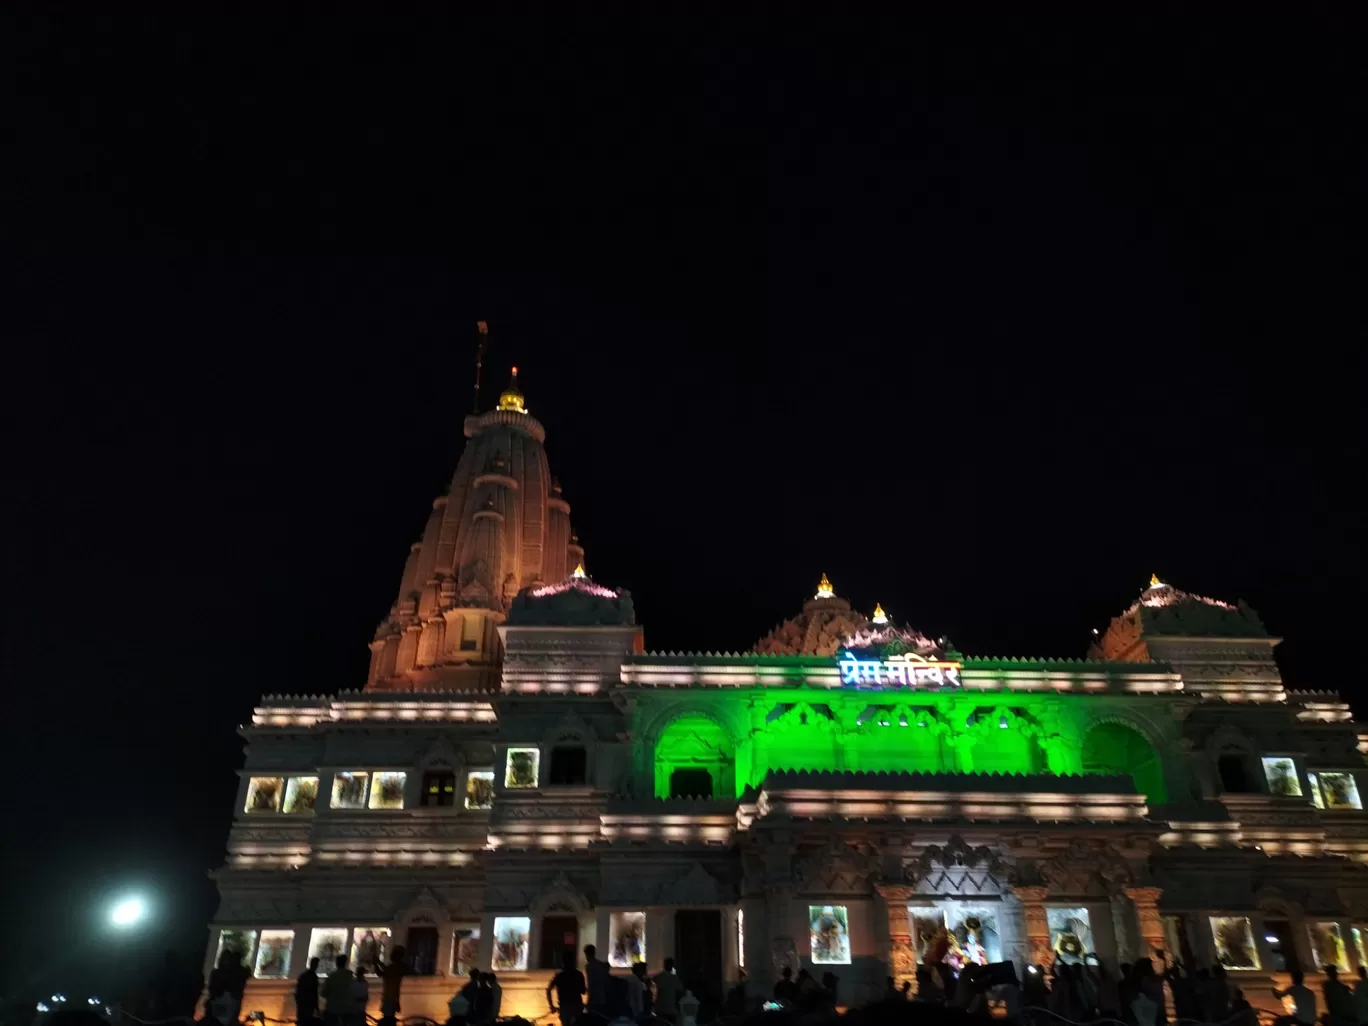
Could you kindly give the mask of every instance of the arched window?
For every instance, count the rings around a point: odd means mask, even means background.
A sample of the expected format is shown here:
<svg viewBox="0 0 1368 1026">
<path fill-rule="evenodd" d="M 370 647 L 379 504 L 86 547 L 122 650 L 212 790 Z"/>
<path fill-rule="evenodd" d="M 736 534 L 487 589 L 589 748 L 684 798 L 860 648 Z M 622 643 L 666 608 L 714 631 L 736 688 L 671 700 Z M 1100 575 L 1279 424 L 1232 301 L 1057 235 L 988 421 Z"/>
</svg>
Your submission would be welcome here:
<svg viewBox="0 0 1368 1026">
<path fill-rule="evenodd" d="M 551 747 L 548 783 L 553 786 L 581 786 L 587 784 L 587 750 L 583 745 L 565 744 Z"/>
<path fill-rule="evenodd" d="M 1168 800 L 1162 763 L 1154 749 L 1140 732 L 1123 724 L 1103 723 L 1095 726 L 1085 735 L 1081 755 L 1084 773 L 1131 776 L 1138 792 L 1145 794 L 1151 804 L 1163 804 Z"/>
</svg>

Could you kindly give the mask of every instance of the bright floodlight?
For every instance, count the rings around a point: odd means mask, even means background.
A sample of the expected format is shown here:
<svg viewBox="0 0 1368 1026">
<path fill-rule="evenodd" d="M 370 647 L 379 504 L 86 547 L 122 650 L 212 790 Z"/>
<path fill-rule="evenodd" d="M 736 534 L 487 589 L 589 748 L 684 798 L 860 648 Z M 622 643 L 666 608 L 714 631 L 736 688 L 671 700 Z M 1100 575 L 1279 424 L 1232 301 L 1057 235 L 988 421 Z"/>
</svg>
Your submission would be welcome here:
<svg viewBox="0 0 1368 1026">
<path fill-rule="evenodd" d="M 111 911 L 111 922 L 118 927 L 128 927 L 136 924 L 143 918 L 145 911 L 144 903 L 138 897 L 131 897 L 118 902 Z"/>
</svg>

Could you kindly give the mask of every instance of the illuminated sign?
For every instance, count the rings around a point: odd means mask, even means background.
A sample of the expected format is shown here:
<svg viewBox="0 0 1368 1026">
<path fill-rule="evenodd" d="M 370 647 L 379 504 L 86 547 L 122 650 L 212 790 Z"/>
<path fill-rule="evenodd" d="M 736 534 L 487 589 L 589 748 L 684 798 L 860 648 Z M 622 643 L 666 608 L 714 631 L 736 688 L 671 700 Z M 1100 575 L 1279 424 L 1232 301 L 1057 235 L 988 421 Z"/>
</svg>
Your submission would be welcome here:
<svg viewBox="0 0 1368 1026">
<path fill-rule="evenodd" d="M 858 687 L 877 687 L 892 686 L 915 687 L 919 685 L 960 687 L 959 671 L 962 663 L 927 659 L 911 653 L 901 654 L 882 659 L 860 659 L 847 650 L 839 661 L 843 685 Z"/>
</svg>

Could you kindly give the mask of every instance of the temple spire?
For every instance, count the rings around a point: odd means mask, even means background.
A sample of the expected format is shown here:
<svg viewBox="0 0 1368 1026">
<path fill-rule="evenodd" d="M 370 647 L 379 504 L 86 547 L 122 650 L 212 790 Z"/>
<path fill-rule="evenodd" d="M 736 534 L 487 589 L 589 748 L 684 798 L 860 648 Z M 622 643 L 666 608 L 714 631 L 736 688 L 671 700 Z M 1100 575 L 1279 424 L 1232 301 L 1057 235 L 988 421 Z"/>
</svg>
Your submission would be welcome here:
<svg viewBox="0 0 1368 1026">
<path fill-rule="evenodd" d="M 820 599 L 834 598 L 834 590 L 828 579 L 827 575 L 823 573 L 816 593 L 815 598 Z"/>
</svg>

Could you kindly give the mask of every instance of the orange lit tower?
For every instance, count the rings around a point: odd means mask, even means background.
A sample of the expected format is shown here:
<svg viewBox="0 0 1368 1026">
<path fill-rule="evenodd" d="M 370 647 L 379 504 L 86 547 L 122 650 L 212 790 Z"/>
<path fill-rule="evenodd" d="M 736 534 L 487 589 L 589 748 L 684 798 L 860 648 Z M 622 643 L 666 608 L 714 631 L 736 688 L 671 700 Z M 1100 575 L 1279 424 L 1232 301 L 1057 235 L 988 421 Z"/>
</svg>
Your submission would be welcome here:
<svg viewBox="0 0 1368 1026">
<path fill-rule="evenodd" d="M 420 539 L 411 545 L 395 602 L 374 633 L 367 690 L 497 690 L 501 652 L 497 629 L 518 589 L 539 583 L 562 581 L 585 557 L 569 522 L 570 509 L 548 467 L 544 426 L 528 412 L 514 366 L 508 387 L 501 394 L 495 409 L 465 418 L 466 443 L 447 492 L 437 497 Z"/>
</svg>

